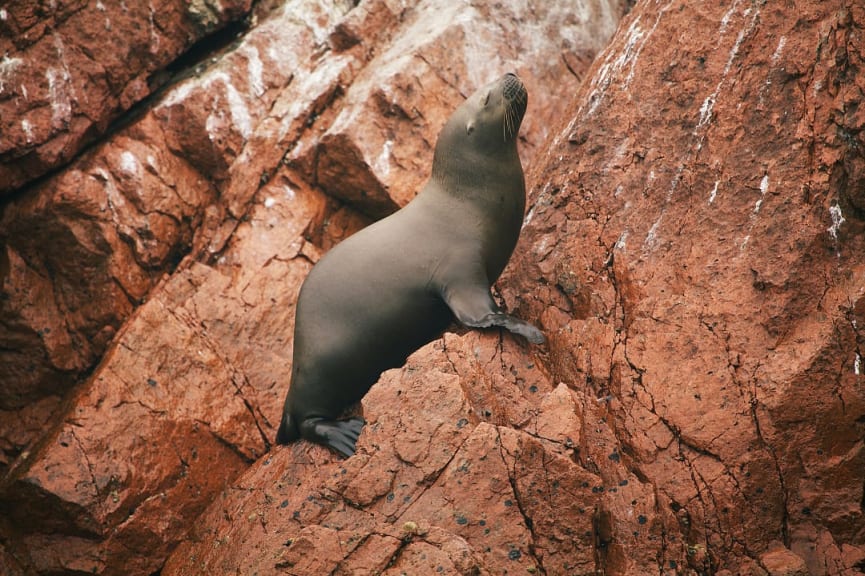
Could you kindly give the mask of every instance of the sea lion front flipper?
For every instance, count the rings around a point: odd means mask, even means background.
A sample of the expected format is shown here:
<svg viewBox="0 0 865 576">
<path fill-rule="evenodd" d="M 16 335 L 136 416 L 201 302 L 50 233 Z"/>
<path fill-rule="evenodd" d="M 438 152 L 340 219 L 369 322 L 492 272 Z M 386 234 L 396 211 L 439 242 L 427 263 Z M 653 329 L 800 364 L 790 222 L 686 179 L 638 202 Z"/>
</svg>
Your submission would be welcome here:
<svg viewBox="0 0 865 576">
<path fill-rule="evenodd" d="M 511 315 L 502 312 L 495 303 L 487 289 L 481 285 L 464 285 L 456 287 L 449 286 L 444 292 L 443 297 L 458 321 L 466 326 L 476 328 L 483 328 L 495 326 L 503 327 L 513 333 L 524 337 L 531 343 L 540 344 L 546 341 L 543 333 L 536 327 L 531 324 Z"/>
<path fill-rule="evenodd" d="M 350 457 L 355 453 L 356 443 L 365 422 L 362 418 L 353 417 L 345 420 L 329 420 L 322 418 L 307 418 L 300 423 L 300 432 L 302 437 L 311 441 L 328 446 L 345 457 Z"/>
<path fill-rule="evenodd" d="M 545 336 L 538 328 L 531 324 L 513 316 L 500 312 L 489 315 L 483 319 L 486 325 L 499 326 L 503 327 L 513 333 L 524 337 L 530 342 L 534 344 L 541 344 L 545 342 Z"/>
</svg>

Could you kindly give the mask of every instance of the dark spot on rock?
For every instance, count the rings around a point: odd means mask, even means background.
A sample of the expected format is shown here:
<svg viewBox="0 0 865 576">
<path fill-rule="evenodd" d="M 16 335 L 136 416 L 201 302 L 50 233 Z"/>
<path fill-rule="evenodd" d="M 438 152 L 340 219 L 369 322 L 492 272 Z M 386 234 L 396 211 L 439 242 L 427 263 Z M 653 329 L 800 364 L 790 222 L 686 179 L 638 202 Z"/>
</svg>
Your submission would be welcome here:
<svg viewBox="0 0 865 576">
<path fill-rule="evenodd" d="M 533 393 L 535 393 L 539 390 L 538 389 L 536 385 L 532 385 L 529 387 L 529 391 Z"/>
<path fill-rule="evenodd" d="M 456 425 L 458 429 L 462 429 L 464 427 L 468 424 L 468 420 L 465 418 L 461 418 L 457 423 Z"/>
<path fill-rule="evenodd" d="M 519 549 L 511 549 L 508 554 L 508 558 L 511 560 L 517 560 L 521 558 L 521 553 Z"/>
<path fill-rule="evenodd" d="M 513 503 L 510 499 L 508 499 L 504 501 L 504 506 L 509 507 L 510 507 L 514 504 Z"/>
<path fill-rule="evenodd" d="M 299 519 L 300 517 L 300 512 L 298 511 L 294 511 L 292 515 L 292 518 L 295 519 Z"/>
<path fill-rule="evenodd" d="M 59 441 L 60 445 L 64 447 L 69 447 L 69 443 L 65 441 Z"/>
<path fill-rule="evenodd" d="M 152 387 L 154 387 L 158 384 L 156 380 L 152 378 L 148 378 L 147 380 L 147 384 Z"/>
<path fill-rule="evenodd" d="M 614 462 L 620 462 L 620 456 L 618 452 L 614 451 L 609 455 L 609 459 Z"/>
<path fill-rule="evenodd" d="M 387 502 L 391 502 L 394 500 L 395 496 L 395 494 L 393 493 L 389 493 L 386 498 Z"/>
<path fill-rule="evenodd" d="M 289 502 L 287 499 L 281 502 L 279 507 L 281 508 L 285 508 L 288 506 Z"/>
<path fill-rule="evenodd" d="M 646 524 L 648 518 L 643 515 L 639 515 L 638 518 L 638 522 L 641 526 L 642 525 Z"/>
<path fill-rule="evenodd" d="M 627 479 L 624 479 L 619 482 L 619 486 L 627 486 L 629 482 Z"/>
<path fill-rule="evenodd" d="M 456 523 L 460 525 L 464 525 L 468 524 L 468 522 L 467 518 L 461 515 L 460 515 L 456 517 Z"/>
<path fill-rule="evenodd" d="M 486 521 L 482 519 L 482 520 L 479 521 L 479 525 L 481 526 L 485 526 L 486 525 Z"/>
<path fill-rule="evenodd" d="M 809 507 L 806 507 L 802 509 L 802 514 L 808 516 L 811 514 L 811 511 Z"/>
<path fill-rule="evenodd" d="M 677 567 L 678 566 L 676 561 L 672 560 L 670 560 L 669 563 L 670 568 L 672 569 L 676 569 Z"/>
</svg>

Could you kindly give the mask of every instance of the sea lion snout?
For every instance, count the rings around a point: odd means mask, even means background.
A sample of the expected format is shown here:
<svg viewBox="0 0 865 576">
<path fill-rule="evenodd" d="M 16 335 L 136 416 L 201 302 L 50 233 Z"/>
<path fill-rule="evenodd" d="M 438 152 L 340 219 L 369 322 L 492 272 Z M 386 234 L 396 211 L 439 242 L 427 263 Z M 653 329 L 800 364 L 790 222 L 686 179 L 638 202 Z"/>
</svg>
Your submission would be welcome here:
<svg viewBox="0 0 865 576">
<path fill-rule="evenodd" d="M 508 101 L 526 101 L 527 97 L 527 92 L 525 86 L 516 74 L 509 72 L 504 75 L 502 80 L 504 84 L 503 89 L 503 96 Z"/>
<path fill-rule="evenodd" d="M 516 137 L 518 130 L 527 107 L 527 91 L 523 83 L 516 74 L 510 73 L 506 73 L 500 81 L 504 106 L 504 137 L 506 142 Z"/>
</svg>

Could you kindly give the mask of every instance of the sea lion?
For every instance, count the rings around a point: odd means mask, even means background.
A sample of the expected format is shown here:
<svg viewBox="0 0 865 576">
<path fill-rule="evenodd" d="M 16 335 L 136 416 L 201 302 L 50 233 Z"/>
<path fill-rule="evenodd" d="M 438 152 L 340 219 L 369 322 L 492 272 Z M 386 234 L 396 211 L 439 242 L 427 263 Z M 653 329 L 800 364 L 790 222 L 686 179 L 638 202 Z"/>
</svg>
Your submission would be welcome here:
<svg viewBox="0 0 865 576">
<path fill-rule="evenodd" d="M 360 418 L 337 419 L 346 409 L 360 400 L 385 370 L 403 365 L 411 353 L 440 335 L 454 319 L 468 327 L 502 327 L 535 343 L 542 343 L 545 337 L 535 326 L 501 311 L 491 296 L 490 289 L 506 265 L 517 243 L 525 209 L 525 183 L 517 148 L 517 135 L 527 104 L 527 91 L 516 75 L 508 74 L 473 93 L 452 115 L 438 136 L 430 179 L 416 197 L 401 210 L 361 230 L 331 249 L 313 268 L 303 284 L 297 301 L 292 376 L 276 441 L 283 445 L 301 437 L 327 446 L 346 456 L 352 455 L 364 421 Z"/>
</svg>

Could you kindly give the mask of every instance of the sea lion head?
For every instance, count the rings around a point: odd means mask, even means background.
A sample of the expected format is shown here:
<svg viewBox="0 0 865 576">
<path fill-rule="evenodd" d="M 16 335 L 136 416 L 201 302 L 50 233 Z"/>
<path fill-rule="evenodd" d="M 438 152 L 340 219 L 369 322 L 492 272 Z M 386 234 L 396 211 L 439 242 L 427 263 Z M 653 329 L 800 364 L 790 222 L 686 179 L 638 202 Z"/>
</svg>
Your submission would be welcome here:
<svg viewBox="0 0 865 576">
<path fill-rule="evenodd" d="M 454 113 L 440 133 L 435 152 L 436 157 L 448 154 L 476 151 L 494 153 L 502 149 L 514 147 L 527 104 L 527 92 L 521 80 L 514 73 L 508 73 L 498 79 L 484 86 L 468 97 Z"/>
</svg>

